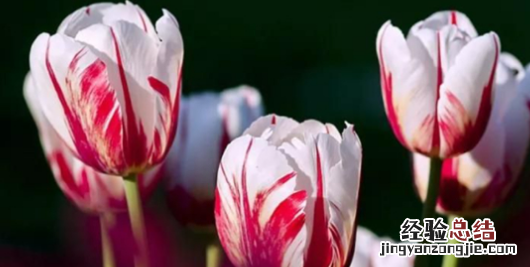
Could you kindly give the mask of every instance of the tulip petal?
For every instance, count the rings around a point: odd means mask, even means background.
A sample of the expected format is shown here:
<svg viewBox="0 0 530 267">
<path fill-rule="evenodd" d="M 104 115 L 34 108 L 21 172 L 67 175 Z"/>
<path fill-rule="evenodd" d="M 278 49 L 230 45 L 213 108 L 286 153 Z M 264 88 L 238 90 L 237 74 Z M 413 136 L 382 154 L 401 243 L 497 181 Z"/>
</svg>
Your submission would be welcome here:
<svg viewBox="0 0 530 267">
<path fill-rule="evenodd" d="M 230 119 L 226 121 L 227 132 L 231 140 L 240 136 L 246 128 L 252 124 L 252 122 L 261 116 L 263 112 L 263 108 L 261 100 L 261 96 L 258 90 L 252 87 L 244 85 L 223 91 L 220 96 L 223 104 L 221 108 L 225 113 L 225 117 Z"/>
<path fill-rule="evenodd" d="M 518 85 L 525 76 L 525 71 L 523 66 L 519 60 L 511 54 L 503 52 L 500 55 L 495 77 L 495 94 L 492 113 L 490 120 L 502 120 L 512 100 L 517 94 L 517 89 Z"/>
<path fill-rule="evenodd" d="M 328 193 L 330 204 L 331 218 L 330 222 L 338 232 L 344 252 L 351 253 L 344 256 L 348 257 L 344 261 L 351 261 L 352 253 L 355 246 L 355 231 L 360 184 L 360 173 L 361 169 L 360 162 L 362 162 L 362 150 L 360 140 L 355 131 L 352 125 L 348 125 L 344 130 L 342 134 L 342 141 L 340 148 L 341 161 L 332 168 L 330 173 L 331 177 L 327 182 Z"/>
<path fill-rule="evenodd" d="M 463 31 L 472 38 L 478 37 L 478 35 L 470 19 L 463 13 L 457 11 L 451 10 L 453 11 L 440 11 L 433 14 L 426 19 L 415 24 L 411 29 L 409 33 L 414 33 L 422 29 L 440 30 L 447 25 L 452 25 L 456 26 Z"/>
<path fill-rule="evenodd" d="M 58 34 L 51 37 L 44 35 L 39 36 L 32 47 L 31 56 L 31 67 L 35 80 L 38 84 L 40 100 L 44 113 L 64 141 L 86 164 L 105 172 L 116 172 L 123 167 L 123 151 L 121 145 L 121 114 L 117 106 L 116 95 L 113 89 L 109 86 L 106 65 L 100 60 L 88 49 L 65 35 Z"/>
<path fill-rule="evenodd" d="M 440 89 L 440 96 L 438 104 L 438 116 L 441 140 L 440 153 L 441 158 L 453 156 L 470 150 L 477 144 L 486 127 L 492 108 L 495 73 L 500 46 L 498 39 L 494 32 L 474 39 L 463 48 L 455 59 L 455 63 L 447 72 Z"/>
<path fill-rule="evenodd" d="M 321 133 L 316 135 L 310 133 L 304 136 L 302 140 L 295 136 L 290 143 L 285 143 L 281 148 L 295 164 L 291 164 L 298 174 L 298 179 L 310 196 L 305 209 L 308 234 L 304 262 L 312 266 L 328 266 L 332 264 L 342 265 L 351 259 L 352 245 L 350 241 L 353 235 L 355 220 L 358 186 L 360 155 L 360 144 L 350 125 L 343 134 L 343 143 L 328 134 Z"/>
<path fill-rule="evenodd" d="M 156 28 L 161 41 L 154 69 L 148 78 L 150 86 L 157 94 L 157 108 L 158 112 L 155 138 L 159 139 L 161 143 L 155 154 L 159 154 L 164 151 L 159 158 L 162 159 L 169 150 L 164 148 L 171 146 L 176 134 L 176 126 L 179 116 L 182 79 L 183 51 L 183 42 L 181 37 L 177 20 L 169 11 L 163 10 L 164 15 L 156 22 Z"/>
<path fill-rule="evenodd" d="M 99 3 L 80 8 L 71 14 L 63 20 L 56 32 L 64 34 L 72 38 L 76 36 L 79 31 L 92 25 L 104 22 L 103 21 L 103 11 L 109 8 L 114 4 L 111 3 Z"/>
<path fill-rule="evenodd" d="M 83 30 L 77 35 L 76 39 L 87 44 L 106 64 L 111 87 L 115 89 L 123 116 L 124 126 L 124 147 L 127 165 L 135 169 L 144 168 L 139 164 L 146 164 L 151 158 L 151 144 L 155 143 L 156 103 L 156 96 L 154 91 L 149 89 L 148 77 L 155 64 L 157 50 L 155 42 L 149 38 L 136 26 L 128 22 L 119 21 L 110 26 L 98 24 Z"/>
<path fill-rule="evenodd" d="M 75 148 L 73 139 L 69 131 L 68 122 L 60 100 L 57 96 L 56 89 L 63 90 L 66 86 L 64 82 L 66 79 L 65 74 L 70 62 L 81 47 L 72 42 L 65 43 L 60 47 L 61 53 L 65 58 L 64 63 L 57 66 L 63 71 L 58 71 L 52 72 L 54 79 L 50 79 L 50 74 L 47 62 L 50 62 L 47 55 L 51 53 L 56 54 L 54 47 L 50 50 L 50 34 L 43 33 L 36 38 L 31 48 L 30 57 L 30 65 L 35 85 L 40 89 L 36 91 L 38 95 L 37 99 L 41 99 L 43 112 L 50 118 L 50 122 L 69 147 Z"/>
<path fill-rule="evenodd" d="M 397 255 L 387 255 L 384 257 L 379 256 L 382 241 L 388 241 L 392 243 L 396 243 L 388 238 L 380 238 L 364 227 L 358 226 L 357 229 L 357 234 L 354 260 L 350 266 L 351 267 L 412 267 L 414 262 L 414 257 L 401 257 Z"/>
<path fill-rule="evenodd" d="M 181 100 L 182 109 L 181 109 L 176 139 L 166 160 L 166 170 L 170 179 L 168 183 L 168 202 L 179 222 L 186 224 L 202 225 L 210 225 L 214 223 L 213 210 L 213 204 L 217 173 L 221 156 L 229 142 L 240 136 L 245 129 L 262 113 L 261 96 L 256 89 L 246 86 L 241 86 L 236 88 L 224 90 L 221 94 L 208 92 L 190 96 Z M 201 212 L 196 210 L 202 208 Z"/>
<path fill-rule="evenodd" d="M 129 1 L 125 1 L 125 4 L 122 3 L 114 4 L 109 8 L 102 11 L 103 17 L 103 23 L 110 26 L 116 22 L 123 21 L 131 23 L 135 25 L 144 32 L 148 34 L 153 40 L 158 40 L 154 27 L 152 23 L 149 18 L 143 10 L 143 9 Z"/>
<path fill-rule="evenodd" d="M 306 136 L 311 135 L 316 136 L 321 133 L 325 133 L 330 135 L 335 138 L 338 142 L 342 141 L 340 134 L 334 125 L 328 123 L 324 124 L 316 120 L 306 120 L 299 124 L 296 128 L 292 129 L 291 133 L 284 138 L 284 141 L 289 141 L 296 138 L 303 141 Z"/>
<path fill-rule="evenodd" d="M 398 140 L 406 147 L 414 151 L 419 151 L 423 153 L 430 153 L 434 142 L 435 114 L 435 105 L 437 97 L 437 71 L 428 51 L 421 41 L 419 37 L 413 37 L 406 41 L 401 31 L 387 22 L 382 27 L 379 31 L 377 41 L 377 51 L 380 65 L 381 85 L 386 113 L 393 131 Z"/>
<path fill-rule="evenodd" d="M 305 204 L 306 192 L 297 188 L 296 173 L 289 165 L 285 156 L 275 147 L 269 144 L 266 140 L 246 135 L 234 140 L 227 148 L 222 158 L 218 174 L 218 182 L 215 208 L 216 224 L 221 242 L 231 262 L 236 266 L 288 266 L 293 257 L 291 246 L 300 246 L 300 242 L 293 242 L 302 238 L 306 234 L 303 230 L 305 217 L 303 211 Z"/>
<path fill-rule="evenodd" d="M 219 109 L 220 101 L 219 95 L 214 93 L 206 93 L 191 97 L 182 102 L 183 104 L 178 126 L 177 140 L 168 156 L 167 161 L 172 163 L 168 165 L 168 173 L 177 175 L 179 179 L 171 179 L 169 186 L 171 188 L 177 184 L 191 194 L 199 201 L 213 199 L 214 197 L 215 181 L 221 155 L 227 143 L 221 144 L 224 132 L 225 132 L 223 119 Z"/>
<path fill-rule="evenodd" d="M 265 138 L 272 144 L 277 145 L 281 144 L 284 140 L 291 132 L 294 129 L 300 124 L 294 120 L 290 118 L 277 115 L 274 114 L 261 117 L 252 123 L 248 129 L 243 133 L 256 137 L 261 137 Z"/>
<path fill-rule="evenodd" d="M 430 168 L 430 158 L 418 153 L 412 153 L 413 173 L 414 183 L 415 189 L 418 195 L 423 202 L 426 198 Z"/>
</svg>

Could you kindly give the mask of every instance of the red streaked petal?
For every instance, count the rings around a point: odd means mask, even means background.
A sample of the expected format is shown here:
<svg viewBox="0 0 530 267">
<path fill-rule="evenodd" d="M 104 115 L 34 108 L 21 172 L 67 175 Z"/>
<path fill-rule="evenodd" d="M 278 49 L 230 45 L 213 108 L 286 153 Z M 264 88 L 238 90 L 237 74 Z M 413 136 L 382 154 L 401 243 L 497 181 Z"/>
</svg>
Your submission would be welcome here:
<svg viewBox="0 0 530 267">
<path fill-rule="evenodd" d="M 314 201 L 314 209 L 313 214 L 311 231 L 309 235 L 308 247 L 305 253 L 304 267 L 315 267 L 330 266 L 333 257 L 331 236 L 329 234 L 329 218 L 326 211 L 324 196 L 324 179 L 329 179 L 328 177 L 324 178 L 323 175 L 321 158 L 318 146 L 315 145 L 316 187 L 316 197 Z"/>
<path fill-rule="evenodd" d="M 500 46 L 498 38 L 493 32 L 472 40 L 461 50 L 455 59 L 454 65 L 447 72 L 441 87 L 440 100 L 438 106 L 438 116 L 442 135 L 440 157 L 445 158 L 464 153 L 472 149 L 480 140 L 486 129 L 492 108 L 493 96 L 493 89 Z"/>
<path fill-rule="evenodd" d="M 248 134 L 255 137 L 265 137 L 273 144 L 279 145 L 299 124 L 298 122 L 290 118 L 273 114 L 263 116 L 257 119 L 245 130 L 243 134 Z"/>
<path fill-rule="evenodd" d="M 432 150 L 432 144 L 434 120 L 425 120 L 430 117 L 434 118 L 436 103 L 436 82 L 437 72 L 431 54 L 433 37 L 430 32 L 421 32 L 406 39 L 401 31 L 388 22 L 383 25 L 379 31 L 376 46 L 380 68 L 381 89 L 387 118 L 394 134 L 400 143 L 409 150 L 430 154 Z M 430 125 L 423 125 L 427 121 Z"/>
<path fill-rule="evenodd" d="M 284 155 L 274 147 L 270 146 L 265 140 L 244 136 L 234 140 L 227 148 L 223 157 L 218 176 L 218 183 L 215 208 L 216 223 L 221 242 L 233 264 L 237 266 L 281 266 L 284 262 L 284 256 L 296 237 L 303 234 L 304 218 L 303 208 L 305 204 L 306 195 L 304 191 L 295 190 L 296 182 L 296 176 L 290 168 Z"/>
</svg>

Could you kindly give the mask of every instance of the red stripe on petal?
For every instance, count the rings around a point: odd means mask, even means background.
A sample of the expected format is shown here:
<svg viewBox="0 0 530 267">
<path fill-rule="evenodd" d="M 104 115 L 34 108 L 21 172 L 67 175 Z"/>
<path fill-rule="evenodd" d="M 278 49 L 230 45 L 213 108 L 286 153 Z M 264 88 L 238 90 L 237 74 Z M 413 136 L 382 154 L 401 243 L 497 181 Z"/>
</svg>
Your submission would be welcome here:
<svg viewBox="0 0 530 267">
<path fill-rule="evenodd" d="M 93 201 L 89 198 L 91 197 L 90 192 L 90 185 L 88 181 L 88 175 L 86 167 L 82 169 L 80 176 L 81 177 L 80 180 L 81 180 L 78 185 L 78 191 L 81 196 L 89 201 Z"/>
<path fill-rule="evenodd" d="M 471 132 L 473 133 L 470 138 L 470 142 L 474 144 L 470 148 L 470 149 L 474 147 L 478 142 L 484 133 L 488 123 L 491 113 L 492 106 L 493 100 L 493 88 L 494 84 L 499 52 L 498 42 L 495 36 L 494 38 L 493 36 L 495 45 L 495 57 L 490 74 L 488 83 L 485 87 L 483 91 L 476 121 L 475 122 L 474 130 Z"/>
<path fill-rule="evenodd" d="M 436 103 L 438 103 L 440 96 L 440 88 L 443 82 L 443 75 L 441 55 L 441 51 L 440 32 L 438 32 L 437 35 L 437 74 L 436 97 Z M 438 111 L 435 107 L 434 114 L 434 120 L 433 127 L 432 131 L 433 131 L 432 141 L 431 145 L 430 152 L 438 154 L 440 146 L 440 133 L 439 126 Z"/>
<path fill-rule="evenodd" d="M 397 114 L 393 102 L 392 77 L 392 73 L 388 72 L 387 74 L 382 48 L 382 44 L 386 30 L 386 27 L 382 34 L 382 38 L 378 48 L 380 57 L 380 75 L 381 85 L 383 96 L 385 108 L 387 113 L 387 117 L 393 132 L 396 137 L 401 144 L 407 148 L 408 146 L 401 131 Z"/>
<path fill-rule="evenodd" d="M 69 70 L 66 82 L 71 92 L 72 100 L 72 110 L 81 118 L 88 140 L 97 150 L 98 156 L 107 169 L 112 170 L 117 170 L 123 168 L 123 159 L 121 142 L 122 138 L 121 112 L 117 100 L 116 93 L 110 86 L 105 63 L 102 60 L 98 59 L 88 66 L 80 73 L 78 73 L 78 63 L 85 54 L 82 49 L 74 58 L 69 66 Z M 73 83 L 77 83 L 80 93 L 76 94 L 72 88 L 77 86 Z"/>
<path fill-rule="evenodd" d="M 504 202 L 504 201 L 513 191 L 513 187 L 517 179 L 514 177 L 506 158 L 505 163 L 500 169 L 496 171 L 490 182 L 480 195 L 480 197 L 475 201 L 471 207 L 475 211 L 479 211 L 489 210 L 496 207 Z"/>
<path fill-rule="evenodd" d="M 85 163 L 96 168 L 100 168 L 100 170 L 104 170 L 103 166 L 101 166 L 100 162 L 93 150 L 93 149 L 89 142 L 80 120 L 78 116 L 72 112 L 59 83 L 49 59 L 50 42 L 48 41 L 45 58 L 45 63 L 48 74 L 61 105 L 70 129 L 70 134 L 78 155 Z M 83 53 L 83 49 L 81 49 L 76 56 Z"/>
<path fill-rule="evenodd" d="M 139 9 L 135 6 L 137 13 L 140 18 L 144 32 L 148 33 L 146 32 L 148 31 L 147 28 L 146 21 L 143 15 Z"/>
<path fill-rule="evenodd" d="M 271 120 L 271 125 L 276 125 L 276 119 L 277 121 L 276 116 L 276 115 L 273 114 Z"/>
<path fill-rule="evenodd" d="M 452 156 L 467 152 L 475 147 L 482 137 L 488 124 L 491 113 L 493 99 L 492 95 L 495 76 L 495 72 L 498 60 L 498 45 L 497 40 L 494 36 L 496 51 L 495 58 L 488 82 L 483 91 L 477 116 L 475 122 L 473 123 L 468 113 L 462 104 L 455 95 L 446 90 L 446 96 L 452 108 L 446 107 L 447 116 L 440 121 L 440 129 L 444 137 L 447 144 L 448 150 L 446 157 Z M 463 129 L 460 128 L 461 123 L 463 123 Z"/>
<path fill-rule="evenodd" d="M 253 143 L 253 139 L 250 139 L 245 155 L 241 172 L 241 179 L 242 183 L 241 185 L 243 204 L 242 202 L 243 208 L 244 227 L 243 234 L 245 237 L 246 242 L 243 243 L 246 247 L 245 251 L 250 252 L 251 250 L 249 246 L 253 244 L 256 239 L 257 234 L 257 225 L 255 225 L 255 218 L 253 218 L 250 206 L 248 193 L 247 186 L 247 167 L 248 157 Z"/>
<path fill-rule="evenodd" d="M 458 158 L 451 158 L 443 161 L 442 165 L 440 186 L 439 195 L 437 203 L 443 210 L 450 211 L 462 211 L 465 205 L 465 199 L 468 192 L 465 186 L 461 185 L 458 179 Z"/>
<path fill-rule="evenodd" d="M 237 266 L 259 267 L 266 266 L 281 266 L 289 261 L 285 257 L 287 250 L 291 248 L 293 241 L 301 232 L 305 224 L 305 216 L 304 209 L 307 196 L 306 191 L 294 191 L 277 204 L 269 217 L 264 222 L 262 214 L 270 212 L 271 203 L 266 201 L 275 192 L 282 190 L 284 185 L 296 178 L 296 173 L 292 172 L 285 174 L 277 179 L 268 187 L 257 192 L 252 203 L 247 190 L 248 180 L 255 177 L 248 177 L 249 157 L 253 144 L 252 138 L 248 144 L 244 157 L 240 176 L 235 178 L 234 174 L 227 173 L 222 163 L 220 167 L 221 178 L 219 182 L 229 186 L 231 197 L 223 191 L 223 198 L 220 194 L 218 186 L 215 193 L 215 220 L 221 242 L 230 260 Z M 301 253 L 303 248 L 299 247 L 296 252 Z M 234 187 L 241 190 L 235 190 L 229 180 L 233 182 Z M 237 186 L 238 180 L 241 182 L 241 187 Z M 224 200 L 233 204 L 224 204 Z"/>
<path fill-rule="evenodd" d="M 66 193 L 68 197 L 74 201 L 78 201 L 79 198 L 84 198 L 84 196 L 76 183 L 72 172 L 71 167 L 66 161 L 63 154 L 60 152 L 56 152 L 50 155 L 50 162 L 52 166 L 55 166 L 58 173 L 54 175 L 63 182 L 67 189 Z"/>
<path fill-rule="evenodd" d="M 261 234 L 262 240 L 259 244 L 260 245 L 253 250 L 255 257 L 259 257 L 259 264 L 255 264 L 252 266 L 281 266 L 284 261 L 285 253 L 287 249 L 302 229 L 305 223 L 305 215 L 303 212 L 303 207 L 307 197 L 305 191 L 297 191 L 280 203 L 274 211 L 264 228 Z"/>
<path fill-rule="evenodd" d="M 170 100 L 170 91 L 168 85 L 167 85 L 158 79 L 152 76 L 150 76 L 149 78 L 148 76 L 148 81 L 151 87 L 158 93 L 159 93 L 163 100 L 164 104 L 166 104 L 169 109 L 171 109 L 172 104 Z"/>
<path fill-rule="evenodd" d="M 254 211 L 252 211 L 256 214 L 259 214 L 264 206 L 265 201 L 270 195 L 272 193 L 289 181 L 296 177 L 296 172 L 292 172 L 287 174 L 279 179 L 270 187 L 266 190 L 262 192 L 258 192 L 254 201 Z"/>
<path fill-rule="evenodd" d="M 174 100 L 171 104 L 170 119 L 169 124 L 165 124 L 165 128 L 167 135 L 167 141 L 165 149 L 163 154 L 155 155 L 155 163 L 160 163 L 166 156 L 169 151 L 169 147 L 173 144 L 177 130 L 179 117 L 180 107 L 181 92 L 182 78 L 182 66 L 180 66 L 178 72 L 177 86 Z"/>
<path fill-rule="evenodd" d="M 333 242 L 334 247 L 333 245 L 334 254 L 332 254 L 339 258 L 334 258 L 334 262 L 336 262 L 343 263 L 345 258 L 343 245 L 342 243 L 341 236 L 338 230 L 335 225 L 331 224 L 330 223 L 329 230 L 330 231 Z"/>
<path fill-rule="evenodd" d="M 233 199 L 235 203 L 239 203 L 238 199 L 238 194 L 236 190 L 237 190 L 234 186 L 230 184 L 228 180 L 228 176 L 226 174 L 224 166 L 222 162 L 220 163 L 220 167 L 224 181 L 228 186 L 230 191 L 230 194 Z"/>
<path fill-rule="evenodd" d="M 450 23 L 453 25 L 458 25 L 457 20 L 457 15 L 456 11 L 451 11 L 450 14 L 451 18 L 450 19 Z"/>
<path fill-rule="evenodd" d="M 329 266 L 332 260 L 333 253 L 332 252 L 332 245 L 328 231 L 329 219 L 326 214 L 324 198 L 324 185 L 320 153 L 317 145 L 316 147 L 316 197 L 314 205 L 313 218 L 312 217 L 313 223 L 310 235 L 309 245 L 306 251 L 304 265 L 306 267 L 320 267 Z"/>
<path fill-rule="evenodd" d="M 149 152 L 147 146 L 147 138 L 142 125 L 138 126 L 136 117 L 132 103 L 131 97 L 125 71 L 122 60 L 119 46 L 117 38 L 113 28 L 111 28 L 111 34 L 113 41 L 119 74 L 125 100 L 124 107 L 126 114 L 126 131 L 124 131 L 124 148 L 126 161 L 129 168 L 143 167 L 149 155 Z"/>
</svg>

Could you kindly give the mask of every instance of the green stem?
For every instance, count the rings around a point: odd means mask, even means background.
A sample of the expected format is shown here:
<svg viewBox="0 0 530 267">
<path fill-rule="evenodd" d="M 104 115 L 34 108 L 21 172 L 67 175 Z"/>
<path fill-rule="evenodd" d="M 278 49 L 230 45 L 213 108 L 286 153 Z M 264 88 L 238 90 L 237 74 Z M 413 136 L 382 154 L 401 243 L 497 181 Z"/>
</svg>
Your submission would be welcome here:
<svg viewBox="0 0 530 267">
<path fill-rule="evenodd" d="M 458 258 L 453 255 L 445 255 L 443 259 L 442 267 L 457 267 L 459 258 Z M 450 229 L 452 229 L 452 221 L 454 220 L 455 216 L 450 216 L 452 215 L 448 216 L 448 224 L 450 225 Z M 453 244 L 458 244 L 459 242 L 455 239 L 450 239 L 448 243 Z"/>
<path fill-rule="evenodd" d="M 102 247 L 103 267 L 115 267 L 114 256 L 111 240 L 108 233 L 110 227 L 113 223 L 114 217 L 112 213 L 104 213 L 100 215 L 101 237 L 102 243 Z"/>
<path fill-rule="evenodd" d="M 423 205 L 422 221 L 426 218 L 436 218 L 436 206 L 439 192 L 440 180 L 441 176 L 442 160 L 438 158 L 431 158 L 430 163 L 430 167 L 429 180 L 426 199 Z M 415 260 L 414 267 L 428 267 L 430 264 L 430 257 L 427 255 L 418 255 Z"/>
<path fill-rule="evenodd" d="M 130 220 L 134 237 L 137 244 L 138 249 L 138 253 L 134 255 L 135 267 L 148 267 L 149 265 L 148 251 L 144 220 L 140 195 L 136 177 L 135 174 L 124 177 L 124 184 Z"/>
<path fill-rule="evenodd" d="M 441 176 L 442 160 L 437 158 L 431 158 L 430 163 L 430 168 L 428 188 L 426 199 L 423 207 L 423 211 L 422 215 L 423 219 L 428 218 L 436 218 L 436 205 L 438 197 L 439 192 L 440 180 Z"/>
<path fill-rule="evenodd" d="M 216 239 L 208 244 L 206 248 L 206 267 L 217 267 L 221 266 L 221 264 L 223 253 L 222 249 L 219 242 L 217 238 Z"/>
</svg>

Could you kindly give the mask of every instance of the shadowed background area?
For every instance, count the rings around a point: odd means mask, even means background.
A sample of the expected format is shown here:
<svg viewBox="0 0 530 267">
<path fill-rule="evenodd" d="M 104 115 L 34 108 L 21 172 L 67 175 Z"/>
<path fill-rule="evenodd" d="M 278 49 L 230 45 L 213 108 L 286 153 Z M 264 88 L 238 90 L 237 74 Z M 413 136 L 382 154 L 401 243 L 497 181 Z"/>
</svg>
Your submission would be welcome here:
<svg viewBox="0 0 530 267">
<path fill-rule="evenodd" d="M 421 205 L 413 190 L 409 154 L 395 139 L 385 117 L 379 84 L 379 72 L 375 48 L 375 38 L 380 26 L 389 19 L 406 33 L 411 25 L 438 10 L 457 9 L 469 15 L 480 34 L 494 30 L 500 37 L 503 51 L 510 51 L 524 63 L 530 61 L 530 38 L 528 16 L 530 12 L 530 1 L 507 0 L 490 5 L 459 1 L 394 1 L 296 0 L 290 1 L 206 0 L 202 1 L 190 0 L 169 1 L 159 0 L 139 0 L 134 2 L 140 5 L 154 22 L 161 14 L 161 7 L 170 10 L 178 19 L 185 44 L 184 77 L 184 94 L 206 90 L 218 90 L 243 84 L 249 84 L 261 90 L 267 112 L 290 116 L 299 120 L 313 118 L 333 123 L 341 129 L 345 120 L 354 124 L 363 142 L 364 156 L 359 223 L 379 234 L 399 239 L 399 227 L 405 218 L 421 218 Z M 86 245 L 86 239 L 79 236 L 83 228 L 78 225 L 90 219 L 72 206 L 57 187 L 42 153 L 36 130 L 22 96 L 22 82 L 29 68 L 29 48 L 39 32 L 54 32 L 64 17 L 79 7 L 93 3 L 89 1 L 38 1 L 20 0 L 10 2 L 3 15 L 3 52 L 0 98 L 0 124 L 4 130 L 0 164 L 0 263 L 7 258 L 6 266 L 54 266 L 66 264 L 64 254 L 77 255 Z M 190 239 L 169 215 L 160 191 L 146 204 L 171 231 L 176 240 Z M 515 198 L 511 211 L 499 213 L 512 218 L 508 222 L 524 220 L 522 210 L 530 208 L 528 197 Z M 530 238 L 515 234 L 507 235 L 505 239 L 520 242 L 519 252 L 525 251 L 522 246 Z M 484 266 L 484 260 L 476 257 L 464 264 Z M 522 266 L 523 256 L 510 258 L 514 266 Z M 498 239 L 503 239 L 504 232 L 497 230 Z M 500 220 L 495 226 L 503 226 Z"/>
</svg>

